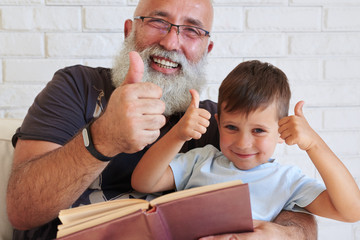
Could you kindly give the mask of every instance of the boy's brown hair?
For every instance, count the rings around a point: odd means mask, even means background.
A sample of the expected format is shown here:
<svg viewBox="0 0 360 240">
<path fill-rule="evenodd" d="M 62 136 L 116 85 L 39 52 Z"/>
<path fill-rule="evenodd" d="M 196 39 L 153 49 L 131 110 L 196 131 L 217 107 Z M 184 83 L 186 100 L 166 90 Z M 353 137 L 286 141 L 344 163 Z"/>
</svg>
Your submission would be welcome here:
<svg viewBox="0 0 360 240">
<path fill-rule="evenodd" d="M 223 81 L 219 89 L 218 106 L 218 113 L 219 119 L 221 114 L 221 107 L 224 111 L 231 112 L 237 112 L 244 113 L 246 116 L 250 113 L 260 108 L 265 108 L 270 105 L 275 101 L 277 105 L 279 119 L 280 119 L 288 115 L 289 104 L 291 95 L 289 84 L 285 73 L 276 67 L 268 63 L 265 63 L 255 60 L 240 63 L 235 69 L 231 71 Z"/>
</svg>

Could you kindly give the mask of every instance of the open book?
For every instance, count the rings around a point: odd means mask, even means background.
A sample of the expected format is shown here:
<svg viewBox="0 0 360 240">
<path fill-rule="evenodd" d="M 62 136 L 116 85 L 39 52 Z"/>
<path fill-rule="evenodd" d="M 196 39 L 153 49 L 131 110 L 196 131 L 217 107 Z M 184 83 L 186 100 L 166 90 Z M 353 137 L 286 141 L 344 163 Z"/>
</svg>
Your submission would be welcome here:
<svg viewBox="0 0 360 240">
<path fill-rule="evenodd" d="M 157 198 L 149 202 L 141 199 L 122 199 L 88 205 L 64 210 L 60 211 L 59 215 L 62 225 L 58 225 L 58 231 L 57 238 L 66 239 L 183 239 L 196 239 L 204 236 L 220 234 L 253 231 L 252 219 L 248 185 L 237 180 L 233 181 L 204 186 L 171 193 Z"/>
</svg>

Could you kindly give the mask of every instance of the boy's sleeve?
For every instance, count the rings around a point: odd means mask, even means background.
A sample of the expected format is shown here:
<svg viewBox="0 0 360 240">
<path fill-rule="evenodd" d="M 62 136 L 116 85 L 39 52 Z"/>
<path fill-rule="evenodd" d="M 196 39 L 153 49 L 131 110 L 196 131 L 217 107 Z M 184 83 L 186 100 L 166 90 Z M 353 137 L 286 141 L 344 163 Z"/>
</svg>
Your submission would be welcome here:
<svg viewBox="0 0 360 240">
<path fill-rule="evenodd" d="M 299 168 L 295 167 L 292 173 L 298 180 L 294 182 L 291 186 L 289 186 L 292 190 L 292 194 L 285 206 L 284 210 L 309 213 L 309 212 L 303 208 L 307 206 L 312 202 L 326 189 L 325 185 L 320 181 L 316 179 L 311 178 L 303 174 Z"/>
<path fill-rule="evenodd" d="M 181 153 L 177 154 L 170 164 L 174 177 L 175 184 L 176 188 L 177 191 L 186 189 L 186 185 L 187 186 L 191 176 L 195 167 L 208 159 L 209 152 L 207 147 L 211 145 L 209 145 L 202 148 L 196 148 L 185 153 Z"/>
</svg>

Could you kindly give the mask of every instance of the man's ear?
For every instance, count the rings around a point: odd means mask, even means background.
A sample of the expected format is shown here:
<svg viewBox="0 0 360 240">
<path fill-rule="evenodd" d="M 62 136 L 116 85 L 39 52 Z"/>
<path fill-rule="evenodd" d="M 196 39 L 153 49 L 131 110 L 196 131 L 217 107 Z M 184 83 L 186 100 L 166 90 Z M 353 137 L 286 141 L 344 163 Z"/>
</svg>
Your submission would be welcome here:
<svg viewBox="0 0 360 240">
<path fill-rule="evenodd" d="M 210 53 L 213 48 L 214 44 L 213 41 L 210 41 L 209 45 L 208 46 L 208 53 Z"/>
<path fill-rule="evenodd" d="M 133 21 L 129 19 L 127 19 L 124 24 L 124 33 L 126 39 L 130 34 L 132 29 L 132 27 Z"/>
</svg>

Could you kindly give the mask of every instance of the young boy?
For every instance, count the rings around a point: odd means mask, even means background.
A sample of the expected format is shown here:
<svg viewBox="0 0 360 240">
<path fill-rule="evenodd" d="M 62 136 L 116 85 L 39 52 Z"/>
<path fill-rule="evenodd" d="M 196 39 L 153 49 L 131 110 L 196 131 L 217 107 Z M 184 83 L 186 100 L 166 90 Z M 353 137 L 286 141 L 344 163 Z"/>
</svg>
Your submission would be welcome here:
<svg viewBox="0 0 360 240">
<path fill-rule="evenodd" d="M 346 168 L 321 138 L 308 124 L 303 114 L 302 109 L 304 102 L 298 102 L 295 107 L 294 116 L 287 116 L 291 92 L 286 75 L 279 69 L 267 63 L 262 63 L 258 61 L 250 61 L 239 64 L 225 79 L 220 86 L 219 92 L 217 121 L 220 135 L 220 151 L 211 145 L 196 149 L 183 154 L 177 154 L 185 142 L 192 138 L 200 138 L 201 134 L 205 133 L 210 115 L 206 110 L 198 108 L 199 97 L 196 91 L 191 91 L 192 97 L 192 102 L 182 119 L 162 138 L 149 149 L 138 164 L 132 176 L 132 184 L 134 189 L 141 192 L 155 192 L 173 189 L 180 190 L 205 185 L 239 179 L 249 184 L 251 204 L 254 219 L 269 221 L 273 220 L 281 210 L 307 211 L 317 215 L 342 221 L 352 222 L 360 220 L 360 190 L 351 175 Z M 284 141 L 290 145 L 296 144 L 307 153 L 321 175 L 326 186 L 313 179 L 307 177 L 295 166 L 281 166 L 271 158 L 277 144 Z"/>
</svg>

